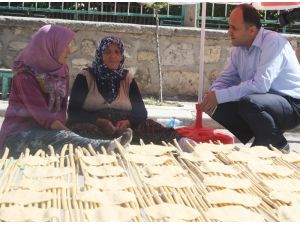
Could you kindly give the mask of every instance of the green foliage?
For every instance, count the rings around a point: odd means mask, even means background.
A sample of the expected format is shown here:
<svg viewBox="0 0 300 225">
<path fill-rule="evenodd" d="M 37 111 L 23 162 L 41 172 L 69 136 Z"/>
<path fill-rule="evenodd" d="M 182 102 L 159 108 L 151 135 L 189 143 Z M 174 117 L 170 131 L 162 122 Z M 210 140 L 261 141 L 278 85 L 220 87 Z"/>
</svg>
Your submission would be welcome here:
<svg viewBox="0 0 300 225">
<path fill-rule="evenodd" d="M 166 9 L 168 4 L 167 2 L 156 2 L 154 3 L 149 3 L 145 5 L 146 8 L 155 10 L 157 13 L 160 13 L 161 11 Z"/>
<path fill-rule="evenodd" d="M 164 104 L 155 98 L 153 97 L 149 97 L 144 99 L 143 100 L 146 105 L 150 105 L 161 106 Z"/>
</svg>

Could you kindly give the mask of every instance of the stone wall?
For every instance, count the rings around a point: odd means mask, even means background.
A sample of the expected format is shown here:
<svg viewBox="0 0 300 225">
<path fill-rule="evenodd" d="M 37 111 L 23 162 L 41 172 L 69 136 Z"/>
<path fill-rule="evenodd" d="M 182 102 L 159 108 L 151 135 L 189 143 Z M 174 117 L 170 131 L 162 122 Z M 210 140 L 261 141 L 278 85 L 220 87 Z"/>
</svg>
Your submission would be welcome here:
<svg viewBox="0 0 300 225">
<path fill-rule="evenodd" d="M 156 45 L 155 26 L 92 22 L 60 20 L 11 17 L 0 16 L 0 68 L 10 68 L 14 58 L 21 49 L 25 47 L 34 32 L 40 27 L 48 23 L 59 24 L 70 28 L 76 32 L 75 40 L 69 62 L 70 70 L 70 86 L 71 86 L 77 73 L 85 66 L 92 62 L 96 47 L 99 40 L 108 35 L 114 35 L 119 37 L 124 41 L 126 58 L 125 65 L 133 73 L 143 95 L 149 94 L 154 95 L 159 95 L 159 84 L 158 69 L 156 55 Z M 183 96 L 198 97 L 200 37 L 200 29 L 194 28 L 160 27 L 160 46 L 163 80 L 163 93 L 164 97 Z M 230 45 L 228 40 L 226 31 L 207 30 L 205 46 L 204 91 L 206 91 L 210 84 L 218 75 L 227 62 L 230 50 Z M 287 36 L 295 49 L 300 44 L 300 36 L 292 35 Z"/>
</svg>

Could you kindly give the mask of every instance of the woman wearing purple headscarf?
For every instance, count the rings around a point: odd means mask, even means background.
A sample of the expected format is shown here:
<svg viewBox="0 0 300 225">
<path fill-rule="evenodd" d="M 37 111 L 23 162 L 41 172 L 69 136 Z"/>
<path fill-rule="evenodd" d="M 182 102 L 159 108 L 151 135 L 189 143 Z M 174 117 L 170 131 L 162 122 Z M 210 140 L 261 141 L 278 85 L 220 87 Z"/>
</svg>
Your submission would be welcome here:
<svg viewBox="0 0 300 225">
<path fill-rule="evenodd" d="M 11 155 L 18 157 L 27 147 L 33 152 L 41 148 L 46 151 L 49 144 L 53 145 L 54 149 L 59 152 L 65 143 L 71 143 L 75 145 L 84 146 L 90 144 L 97 148 L 101 146 L 108 147 L 111 141 L 107 140 L 95 140 L 82 137 L 69 130 L 66 126 L 66 118 L 68 91 L 69 71 L 66 61 L 70 53 L 70 44 L 74 37 L 75 33 L 69 29 L 58 25 L 45 25 L 38 30 L 34 35 L 30 43 L 19 53 L 14 62 L 13 71 L 15 75 L 12 80 L 12 84 L 9 99 L 9 103 L 1 129 L 0 134 L 0 148 L 9 147 Z M 131 133 L 130 129 L 122 139 L 123 144 L 131 140 Z"/>
<path fill-rule="evenodd" d="M 70 129 L 83 136 L 90 137 L 100 137 L 113 138 L 121 134 L 127 128 L 133 129 L 133 143 L 139 143 L 140 138 L 146 143 L 162 144 L 162 141 L 170 142 L 174 139 L 181 140 L 182 136 L 172 128 L 166 128 L 154 121 L 147 118 L 147 112 L 137 84 L 135 80 L 128 70 L 124 69 L 124 49 L 122 41 L 116 37 L 104 37 L 98 46 L 92 66 L 84 69 L 78 74 L 75 80 L 71 91 L 68 112 L 68 122 Z"/>
</svg>

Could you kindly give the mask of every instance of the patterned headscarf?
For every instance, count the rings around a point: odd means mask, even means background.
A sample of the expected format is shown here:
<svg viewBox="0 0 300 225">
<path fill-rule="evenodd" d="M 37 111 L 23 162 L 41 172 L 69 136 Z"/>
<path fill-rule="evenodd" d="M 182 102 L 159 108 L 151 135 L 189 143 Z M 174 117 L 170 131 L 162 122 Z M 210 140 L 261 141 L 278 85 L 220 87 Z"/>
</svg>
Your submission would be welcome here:
<svg viewBox="0 0 300 225">
<path fill-rule="evenodd" d="M 71 30 L 62 26 L 56 25 L 45 25 L 38 30 L 33 36 L 29 44 L 19 54 L 14 61 L 13 70 L 15 74 L 22 72 L 33 74 L 37 79 L 43 91 L 49 94 L 49 101 L 48 103 L 49 111 L 57 112 L 61 110 L 61 100 L 67 96 L 68 89 L 67 91 L 68 83 L 69 69 L 67 64 L 61 64 L 58 62 L 59 58 L 65 49 L 67 47 L 74 37 L 75 33 Z"/>
<path fill-rule="evenodd" d="M 118 95 L 120 86 L 120 81 L 125 78 L 126 74 L 124 71 L 124 63 L 125 59 L 124 54 L 124 49 L 122 41 L 118 37 L 109 36 L 111 37 L 106 37 L 102 39 L 96 51 L 95 58 L 89 70 L 91 72 L 95 75 L 97 86 L 98 84 L 98 89 L 101 94 L 108 103 L 110 103 L 115 100 Z M 113 70 L 108 69 L 106 65 L 104 64 L 103 59 L 103 54 L 107 47 L 108 47 L 112 44 L 116 44 L 120 50 L 122 57 L 120 64 L 117 69 Z"/>
</svg>

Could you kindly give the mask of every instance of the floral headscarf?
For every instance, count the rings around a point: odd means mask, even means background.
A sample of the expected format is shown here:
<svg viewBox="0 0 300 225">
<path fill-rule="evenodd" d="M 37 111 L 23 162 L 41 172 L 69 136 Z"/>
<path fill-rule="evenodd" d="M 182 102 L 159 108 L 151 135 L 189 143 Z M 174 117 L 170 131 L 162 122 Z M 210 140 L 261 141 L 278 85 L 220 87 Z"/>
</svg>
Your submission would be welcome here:
<svg viewBox="0 0 300 225">
<path fill-rule="evenodd" d="M 126 74 L 124 71 L 124 63 L 125 59 L 124 54 L 124 47 L 122 42 L 119 38 L 112 36 L 106 37 L 102 39 L 96 51 L 95 58 L 89 70 L 91 72 L 95 75 L 97 86 L 98 84 L 98 89 L 101 94 L 108 103 L 110 103 L 115 100 L 118 95 L 120 86 L 120 81 L 125 78 Z M 118 68 L 114 70 L 109 70 L 103 61 L 103 54 L 107 47 L 108 47 L 112 44 L 116 44 L 119 48 L 122 55 L 122 59 Z"/>
<path fill-rule="evenodd" d="M 13 70 L 15 74 L 22 72 L 33 74 L 39 82 L 44 92 L 49 93 L 49 101 L 48 103 L 49 111 L 57 112 L 61 110 L 61 100 L 67 96 L 67 86 L 69 71 L 67 64 L 60 64 L 58 61 L 65 48 L 67 47 L 74 37 L 75 33 L 71 30 L 62 26 L 56 25 L 45 25 L 38 30 L 33 36 L 31 42 L 27 45 L 25 49 L 21 51 L 14 61 Z"/>
</svg>

